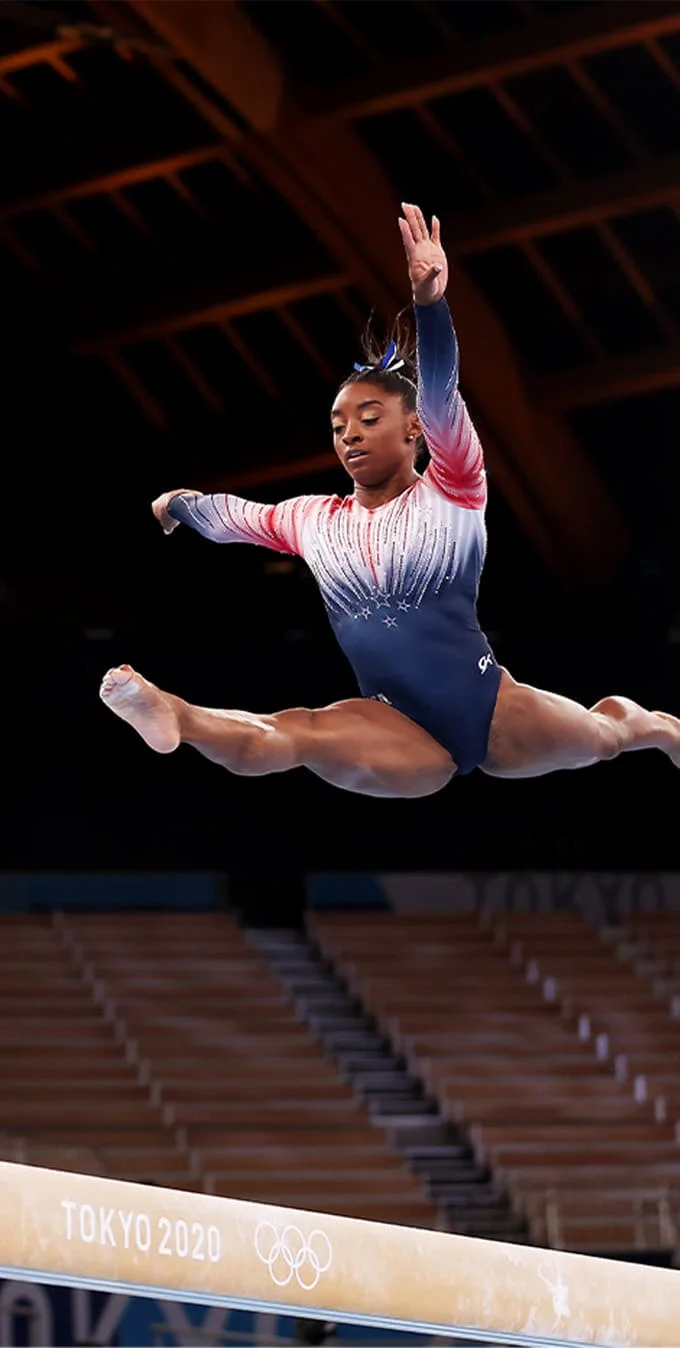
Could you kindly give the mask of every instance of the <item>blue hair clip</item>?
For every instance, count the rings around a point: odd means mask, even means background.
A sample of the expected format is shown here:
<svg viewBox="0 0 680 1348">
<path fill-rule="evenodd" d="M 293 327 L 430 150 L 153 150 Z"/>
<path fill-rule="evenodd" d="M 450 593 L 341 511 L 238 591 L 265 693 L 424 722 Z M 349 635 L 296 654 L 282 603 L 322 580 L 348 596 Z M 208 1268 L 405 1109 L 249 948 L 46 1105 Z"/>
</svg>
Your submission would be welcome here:
<svg viewBox="0 0 680 1348">
<path fill-rule="evenodd" d="M 404 359 L 396 359 L 397 355 L 397 348 L 394 339 L 390 343 L 380 362 L 376 365 L 366 365 L 354 364 L 354 371 L 361 373 L 369 373 L 381 371 L 390 372 L 394 372 L 403 367 L 404 363 Z"/>
</svg>

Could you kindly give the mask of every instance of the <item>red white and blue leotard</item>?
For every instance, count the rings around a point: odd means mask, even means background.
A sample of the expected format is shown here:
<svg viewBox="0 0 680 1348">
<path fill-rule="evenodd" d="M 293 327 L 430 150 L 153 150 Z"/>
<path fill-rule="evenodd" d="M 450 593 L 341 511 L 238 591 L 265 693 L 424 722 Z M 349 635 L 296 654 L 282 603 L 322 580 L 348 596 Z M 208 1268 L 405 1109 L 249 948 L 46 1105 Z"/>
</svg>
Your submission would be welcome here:
<svg viewBox="0 0 680 1348">
<path fill-rule="evenodd" d="M 423 727 L 450 752 L 462 774 L 483 762 L 501 674 L 476 616 L 477 592 L 486 549 L 484 513 L 487 492 L 482 448 L 458 388 L 458 348 L 446 299 L 435 305 L 416 309 L 418 348 L 418 410 L 430 456 L 429 466 L 415 484 L 381 507 L 364 508 L 354 496 L 300 496 L 275 505 L 257 504 L 229 494 L 177 496 L 170 501 L 169 514 L 216 542 L 250 542 L 304 558 L 317 581 L 333 630 L 355 673 L 363 696 L 385 700 Z"/>
</svg>

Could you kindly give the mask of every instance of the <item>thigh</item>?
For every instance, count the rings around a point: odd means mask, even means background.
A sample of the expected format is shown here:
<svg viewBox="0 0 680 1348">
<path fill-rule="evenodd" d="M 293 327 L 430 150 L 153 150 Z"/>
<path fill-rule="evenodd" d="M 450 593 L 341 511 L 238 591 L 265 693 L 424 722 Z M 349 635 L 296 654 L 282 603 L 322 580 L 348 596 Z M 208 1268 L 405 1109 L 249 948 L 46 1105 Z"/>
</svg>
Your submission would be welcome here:
<svg viewBox="0 0 680 1348">
<path fill-rule="evenodd" d="M 539 776 L 558 770 L 579 768 L 596 762 L 606 756 L 605 733 L 601 720 L 581 705 L 563 696 L 517 683 L 504 669 L 489 738 L 488 755 L 481 769 L 490 775 L 515 778 Z"/>
<path fill-rule="evenodd" d="M 297 761 L 331 784 L 355 792 L 374 796 L 407 798 L 432 794 L 446 785 L 457 769 L 449 753 L 419 726 L 394 708 L 378 701 L 356 698 L 336 703 L 322 709 L 302 713 L 294 710 L 279 713 L 270 719 L 281 729 L 295 736 Z"/>
</svg>

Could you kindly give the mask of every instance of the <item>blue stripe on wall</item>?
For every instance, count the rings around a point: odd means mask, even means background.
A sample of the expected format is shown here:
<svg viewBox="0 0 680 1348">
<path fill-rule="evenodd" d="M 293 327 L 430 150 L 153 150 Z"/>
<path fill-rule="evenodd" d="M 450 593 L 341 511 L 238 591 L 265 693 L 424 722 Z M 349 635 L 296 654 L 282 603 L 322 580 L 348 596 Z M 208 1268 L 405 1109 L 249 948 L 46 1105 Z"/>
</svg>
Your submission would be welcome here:
<svg viewBox="0 0 680 1348">
<path fill-rule="evenodd" d="M 311 875 L 307 882 L 307 896 L 309 907 L 316 909 L 386 909 L 390 906 L 379 877 L 375 875 L 361 874 L 336 874 Z"/>
<path fill-rule="evenodd" d="M 217 879 L 209 874 L 138 874 L 10 875 L 0 876 L 0 912 L 53 909 L 93 908 L 205 910 L 215 908 L 217 895 Z"/>
</svg>

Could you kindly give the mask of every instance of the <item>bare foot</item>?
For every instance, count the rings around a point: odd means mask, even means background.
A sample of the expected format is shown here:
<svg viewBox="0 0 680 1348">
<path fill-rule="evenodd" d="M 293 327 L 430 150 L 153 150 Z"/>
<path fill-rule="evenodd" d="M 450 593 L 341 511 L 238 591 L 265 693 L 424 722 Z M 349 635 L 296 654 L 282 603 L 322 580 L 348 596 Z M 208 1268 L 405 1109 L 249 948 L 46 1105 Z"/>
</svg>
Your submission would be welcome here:
<svg viewBox="0 0 680 1348">
<path fill-rule="evenodd" d="M 179 722 L 173 699 L 149 682 L 126 664 L 108 671 L 103 680 L 100 690 L 100 698 L 115 714 L 128 723 L 138 732 L 150 748 L 160 753 L 169 753 L 175 750 L 180 742 Z"/>
</svg>

